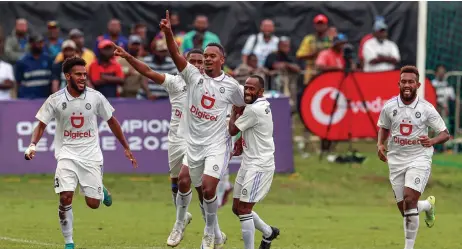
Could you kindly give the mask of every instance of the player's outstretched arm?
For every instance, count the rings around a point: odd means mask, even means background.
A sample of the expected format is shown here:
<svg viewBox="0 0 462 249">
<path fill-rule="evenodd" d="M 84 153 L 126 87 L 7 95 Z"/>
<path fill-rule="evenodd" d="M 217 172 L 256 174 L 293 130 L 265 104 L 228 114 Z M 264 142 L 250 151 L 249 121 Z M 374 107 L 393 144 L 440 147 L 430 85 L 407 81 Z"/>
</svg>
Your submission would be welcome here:
<svg viewBox="0 0 462 249">
<path fill-rule="evenodd" d="M 35 156 L 36 150 L 35 146 L 38 143 L 42 136 L 47 125 L 44 123 L 40 121 L 39 121 L 38 125 L 35 128 L 33 132 L 31 142 L 28 148 L 25 152 L 25 159 L 27 160 L 31 160 Z"/>
<path fill-rule="evenodd" d="M 126 157 L 131 161 L 134 168 L 137 168 L 138 166 L 137 162 L 133 155 L 131 151 L 121 128 L 120 124 L 117 119 L 113 116 L 107 121 L 107 122 L 111 130 L 121 144 L 124 148 Z"/>
<path fill-rule="evenodd" d="M 150 79 L 154 82 L 158 84 L 162 84 L 165 80 L 165 75 L 161 73 L 158 73 L 153 70 L 147 65 L 143 62 L 139 60 L 127 52 L 121 47 L 113 43 L 114 49 L 115 47 L 114 54 L 114 55 L 119 56 L 123 58 L 137 71 L 144 76 Z"/>
<path fill-rule="evenodd" d="M 170 21 L 169 12 L 167 9 L 166 14 L 166 18 L 161 20 L 160 27 L 160 28 L 165 35 L 168 49 L 169 52 L 171 57 L 175 64 L 179 72 L 183 72 L 187 65 L 187 61 L 186 60 L 180 53 L 172 31 Z"/>
</svg>

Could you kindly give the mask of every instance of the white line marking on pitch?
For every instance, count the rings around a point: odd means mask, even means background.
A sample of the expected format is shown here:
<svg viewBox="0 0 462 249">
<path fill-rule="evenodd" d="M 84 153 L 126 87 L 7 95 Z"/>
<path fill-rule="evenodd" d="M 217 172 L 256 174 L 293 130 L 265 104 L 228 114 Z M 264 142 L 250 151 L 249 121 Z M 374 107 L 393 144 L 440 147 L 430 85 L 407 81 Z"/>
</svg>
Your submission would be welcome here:
<svg viewBox="0 0 462 249">
<path fill-rule="evenodd" d="M 60 246 L 56 244 L 46 243 L 38 241 L 31 240 L 19 239 L 7 237 L 0 237 L 0 240 L 4 240 L 7 241 L 20 243 L 27 244 L 35 245 L 52 246 L 57 247 Z"/>
</svg>

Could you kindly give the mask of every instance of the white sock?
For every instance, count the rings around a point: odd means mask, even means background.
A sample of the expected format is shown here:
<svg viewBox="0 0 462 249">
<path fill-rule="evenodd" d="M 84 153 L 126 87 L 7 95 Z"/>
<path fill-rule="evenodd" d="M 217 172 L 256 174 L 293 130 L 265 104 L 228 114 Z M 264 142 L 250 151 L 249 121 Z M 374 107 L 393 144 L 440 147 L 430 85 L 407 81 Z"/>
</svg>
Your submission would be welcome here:
<svg viewBox="0 0 462 249">
<path fill-rule="evenodd" d="M 73 218 L 72 205 L 64 206 L 60 205 L 58 211 L 62 233 L 64 237 L 65 241 L 66 244 L 70 243 L 74 243 L 73 240 Z"/>
<path fill-rule="evenodd" d="M 245 249 L 254 249 L 254 243 L 255 227 L 254 223 L 253 216 L 252 214 L 247 214 L 245 215 L 239 215 L 239 217 L 241 225 L 242 237 L 244 241 Z"/>
<path fill-rule="evenodd" d="M 177 229 L 182 230 L 186 216 L 187 211 L 192 198 L 192 190 L 191 190 L 186 193 L 184 193 L 178 192 L 176 200 L 177 212 L 175 227 Z"/>
<path fill-rule="evenodd" d="M 423 201 L 418 201 L 418 208 L 417 208 L 419 212 L 420 213 L 424 211 L 426 211 L 424 212 L 430 211 L 431 207 L 431 205 L 429 201 L 427 200 L 421 200 Z"/>
<path fill-rule="evenodd" d="M 272 235 L 272 231 L 271 227 L 264 222 L 258 215 L 256 212 L 252 211 L 252 215 L 254 224 L 255 224 L 255 228 L 263 233 L 263 237 L 266 238 L 270 237 Z"/>
<path fill-rule="evenodd" d="M 206 220 L 205 211 L 202 203 L 200 203 L 200 206 L 202 217 L 205 223 Z"/>
<path fill-rule="evenodd" d="M 218 206 L 221 206 L 225 191 L 226 191 L 225 184 L 226 183 L 222 180 L 220 180 L 217 186 L 216 193 L 218 204 Z"/>
<path fill-rule="evenodd" d="M 176 209 L 177 204 L 176 203 L 177 193 L 173 192 L 172 193 L 172 199 L 175 207 Z"/>
<path fill-rule="evenodd" d="M 222 242 L 223 238 L 222 239 L 222 235 L 219 225 L 218 220 L 218 216 L 216 216 L 215 221 L 214 227 L 215 243 L 218 244 Z"/>
<path fill-rule="evenodd" d="M 216 196 L 211 199 L 212 200 L 206 200 L 204 197 L 204 204 L 203 202 L 206 219 L 206 225 L 204 231 L 205 234 L 214 234 L 216 218 L 217 218 L 217 213 L 218 205 L 217 198 Z"/>
<path fill-rule="evenodd" d="M 418 210 L 416 209 L 411 209 L 409 210 L 405 210 L 404 213 L 404 221 L 405 241 L 405 249 L 414 249 L 414 246 L 418 229 L 419 227 L 419 219 Z"/>
</svg>

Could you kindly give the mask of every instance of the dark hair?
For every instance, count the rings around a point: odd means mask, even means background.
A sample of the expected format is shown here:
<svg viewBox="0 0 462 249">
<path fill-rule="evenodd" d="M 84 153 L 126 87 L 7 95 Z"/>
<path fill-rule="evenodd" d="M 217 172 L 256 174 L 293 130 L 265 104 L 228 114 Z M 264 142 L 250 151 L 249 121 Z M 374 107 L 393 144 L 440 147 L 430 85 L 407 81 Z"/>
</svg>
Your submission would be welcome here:
<svg viewBox="0 0 462 249">
<path fill-rule="evenodd" d="M 265 82 L 263 78 L 261 76 L 257 75 L 252 75 L 248 77 L 250 78 L 254 78 L 258 79 L 260 86 L 260 87 L 264 89 L 265 87 Z"/>
<path fill-rule="evenodd" d="M 190 55 L 193 54 L 199 54 L 203 55 L 203 50 L 201 49 L 193 48 L 195 49 L 191 49 L 188 53 L 187 51 L 186 57 L 189 58 Z"/>
<path fill-rule="evenodd" d="M 446 67 L 442 64 L 438 64 L 435 69 L 435 71 L 437 71 L 441 68 L 442 68 L 446 70 Z"/>
<path fill-rule="evenodd" d="M 62 69 L 63 73 L 70 73 L 70 72 L 74 66 L 86 66 L 86 61 L 79 57 L 74 56 L 69 58 L 68 58 L 63 62 Z"/>
<path fill-rule="evenodd" d="M 256 57 L 257 59 L 259 58 L 255 55 L 257 54 L 251 53 L 247 56 L 247 58 L 252 57 Z"/>
<path fill-rule="evenodd" d="M 419 79 L 419 73 L 418 69 L 414 66 L 410 65 L 405 65 L 407 66 L 403 66 L 400 71 L 400 74 L 407 73 L 412 73 L 416 75 L 417 77 L 417 82 Z"/>
<path fill-rule="evenodd" d="M 212 42 L 213 43 L 210 43 L 206 46 L 209 47 L 217 47 L 220 51 L 224 57 L 226 57 L 225 53 L 225 49 L 224 48 L 221 44 Z"/>
</svg>

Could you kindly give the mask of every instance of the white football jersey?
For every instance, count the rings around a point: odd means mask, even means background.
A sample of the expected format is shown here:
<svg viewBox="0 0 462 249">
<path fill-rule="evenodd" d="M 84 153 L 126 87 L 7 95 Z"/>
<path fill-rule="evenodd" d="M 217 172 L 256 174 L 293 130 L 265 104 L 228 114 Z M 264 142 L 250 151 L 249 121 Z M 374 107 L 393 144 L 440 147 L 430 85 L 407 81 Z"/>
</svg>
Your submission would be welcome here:
<svg viewBox="0 0 462 249">
<path fill-rule="evenodd" d="M 229 132 L 227 129 L 226 115 L 227 116 L 229 105 L 245 106 L 244 97 L 244 88 L 236 80 L 223 73 L 216 78 L 212 78 L 206 75 L 202 75 L 198 69 L 189 63 L 181 73 L 187 85 L 188 95 L 188 109 L 184 111 L 190 112 L 184 117 L 187 117 L 188 130 L 186 133 L 188 144 L 201 145 L 222 144 L 226 142 L 229 137 Z"/>
<path fill-rule="evenodd" d="M 242 115 L 235 122 L 236 127 L 242 132 L 243 152 L 242 168 L 249 170 L 253 169 L 256 170 L 275 170 L 274 155 L 275 149 L 273 137 L 273 124 L 272 113 L 270 107 L 270 103 L 264 98 L 259 98 L 252 104 L 247 105 Z"/>
<path fill-rule="evenodd" d="M 66 88 L 62 89 L 48 97 L 48 98 L 37 113 L 36 118 L 47 125 L 54 117 L 56 120 L 56 128 L 54 140 L 55 152 L 55 158 L 59 160 L 64 158 L 93 163 L 103 163 L 103 157 L 99 142 L 99 136 L 97 118 L 98 116 L 107 122 L 112 116 L 114 109 L 105 97 L 99 92 L 93 89 L 87 87 L 86 89 L 79 97 L 75 98 L 70 95 Z"/>
<path fill-rule="evenodd" d="M 428 148 L 421 145 L 419 140 L 419 136 L 428 135 L 428 127 L 431 127 L 437 134 L 447 129 L 443 120 L 432 104 L 424 100 L 417 97 L 413 103 L 406 105 L 402 102 L 400 96 L 396 96 L 387 102 L 382 109 L 378 122 L 378 126 L 390 130 L 390 136 L 388 139 L 388 153 L 387 155 L 389 164 L 408 164 L 417 161 L 431 162 L 434 149 L 433 147 Z"/>
<path fill-rule="evenodd" d="M 183 117 L 184 104 L 186 101 L 187 88 L 184 79 L 179 75 L 175 75 L 165 74 L 165 79 L 162 85 L 165 88 L 169 95 L 169 99 L 172 107 L 171 113 L 171 117 L 169 133 L 168 135 L 169 143 L 182 143 L 184 140 L 183 136 L 178 134 L 178 129 L 180 124 L 180 120 L 185 117 Z"/>
</svg>

